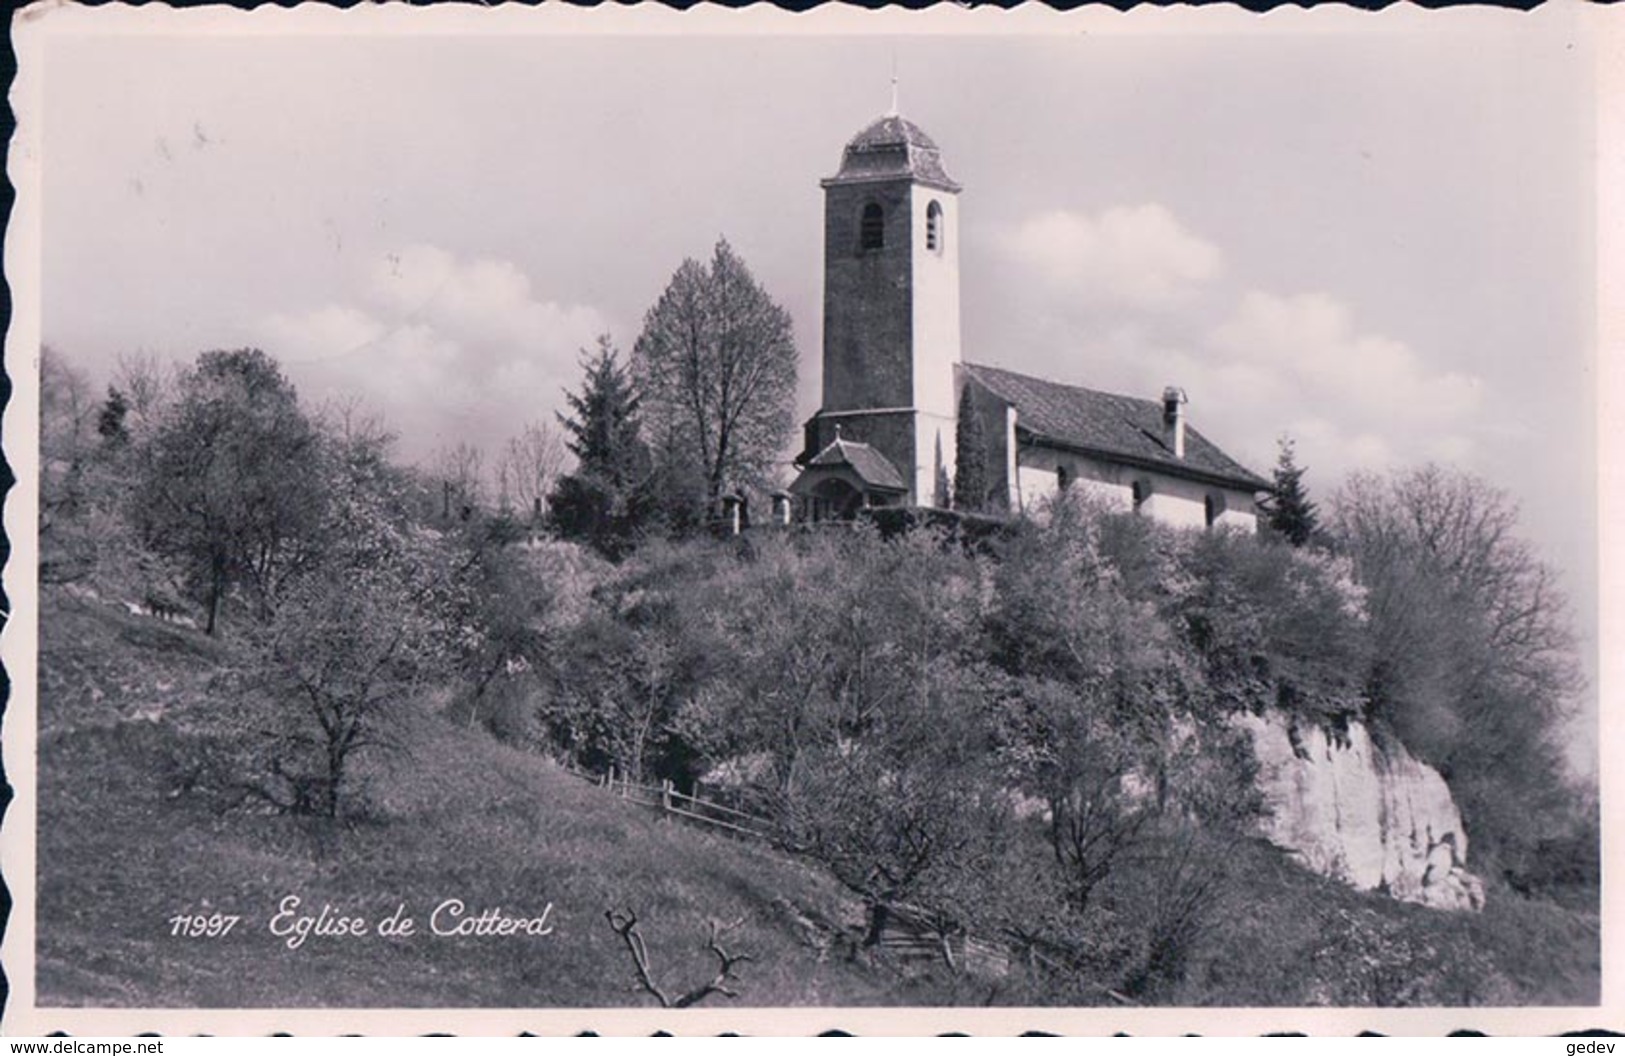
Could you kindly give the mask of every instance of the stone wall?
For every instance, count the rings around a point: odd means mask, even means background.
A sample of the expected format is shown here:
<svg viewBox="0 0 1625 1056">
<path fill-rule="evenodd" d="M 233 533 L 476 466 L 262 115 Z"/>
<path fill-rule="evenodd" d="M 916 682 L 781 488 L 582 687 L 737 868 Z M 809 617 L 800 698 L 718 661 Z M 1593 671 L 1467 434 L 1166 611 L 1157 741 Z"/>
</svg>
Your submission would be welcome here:
<svg viewBox="0 0 1625 1056">
<path fill-rule="evenodd" d="M 913 184 L 907 179 L 887 182 L 831 184 L 826 188 L 824 266 L 823 410 L 828 411 L 882 408 L 909 408 L 914 405 L 913 352 Z M 861 216 L 866 205 L 880 205 L 884 219 L 884 248 L 864 250 L 860 244 Z"/>
</svg>

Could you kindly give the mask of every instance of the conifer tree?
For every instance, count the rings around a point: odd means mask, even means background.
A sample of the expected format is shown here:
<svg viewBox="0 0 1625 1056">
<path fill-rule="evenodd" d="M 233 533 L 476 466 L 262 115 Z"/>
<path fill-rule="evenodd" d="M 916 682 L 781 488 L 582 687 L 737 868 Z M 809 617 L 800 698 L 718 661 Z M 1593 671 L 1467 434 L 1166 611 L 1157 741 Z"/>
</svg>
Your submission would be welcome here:
<svg viewBox="0 0 1625 1056">
<path fill-rule="evenodd" d="M 1317 504 L 1310 501 L 1303 483 L 1304 467 L 1299 467 L 1295 461 L 1294 443 L 1289 437 L 1283 437 L 1278 441 L 1279 453 L 1277 464 L 1273 472 L 1274 485 L 1267 509 L 1269 528 L 1285 536 L 1294 547 L 1302 547 L 1318 530 Z"/>
<path fill-rule="evenodd" d="M 968 383 L 962 392 L 958 407 L 956 431 L 956 476 L 953 492 L 954 508 L 965 511 L 979 511 L 984 507 L 987 491 L 987 453 L 986 436 L 979 416 L 975 410 Z"/>
<path fill-rule="evenodd" d="M 940 509 L 948 509 L 951 504 L 951 485 L 947 469 L 942 456 L 942 442 L 940 432 L 935 441 L 935 472 L 933 505 Z"/>
<path fill-rule="evenodd" d="M 129 410 L 129 404 L 123 393 L 115 387 L 109 386 L 107 399 L 100 410 L 97 421 L 97 432 L 108 447 L 122 447 L 129 442 L 129 433 L 126 421 Z"/>
<path fill-rule="evenodd" d="M 567 435 L 566 446 L 579 460 L 573 472 L 560 478 L 548 502 L 554 526 L 563 537 L 584 540 L 610 556 L 618 556 L 627 550 L 647 513 L 650 455 L 641 437 L 640 400 L 629 375 L 608 335 L 600 336 L 596 353 L 583 356 L 584 376 L 580 392 L 565 394 L 573 415 L 557 415 Z"/>
</svg>

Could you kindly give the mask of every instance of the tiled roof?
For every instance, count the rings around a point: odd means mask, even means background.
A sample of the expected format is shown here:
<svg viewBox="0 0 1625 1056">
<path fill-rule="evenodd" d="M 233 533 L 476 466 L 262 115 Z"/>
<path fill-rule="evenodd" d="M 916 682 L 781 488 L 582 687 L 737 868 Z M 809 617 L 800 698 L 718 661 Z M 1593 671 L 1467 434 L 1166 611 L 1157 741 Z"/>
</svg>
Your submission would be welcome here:
<svg viewBox="0 0 1625 1056">
<path fill-rule="evenodd" d="M 869 149 L 883 146 L 910 145 L 934 152 L 940 150 L 932 138 L 919 126 L 898 114 L 889 114 L 874 121 L 856 135 L 849 143 L 847 149 Z"/>
<path fill-rule="evenodd" d="M 1166 437 L 1161 402 L 1114 394 L 1052 382 L 988 366 L 965 364 L 963 369 L 995 395 L 1016 407 L 1018 427 L 1037 439 L 1158 467 L 1176 475 L 1214 478 L 1256 491 L 1269 488 L 1268 482 L 1233 460 L 1197 431 L 1186 424 L 1184 459 L 1176 458 Z"/>
<path fill-rule="evenodd" d="M 890 114 L 874 121 L 855 136 L 846 146 L 839 172 L 830 182 L 837 182 L 907 178 L 955 192 L 961 188 L 944 170 L 938 146 L 920 127 L 900 115 Z"/>
<path fill-rule="evenodd" d="M 885 456 L 867 444 L 837 438 L 824 448 L 807 464 L 807 468 L 849 466 L 868 486 L 907 492 L 908 486 L 901 475 Z"/>
</svg>

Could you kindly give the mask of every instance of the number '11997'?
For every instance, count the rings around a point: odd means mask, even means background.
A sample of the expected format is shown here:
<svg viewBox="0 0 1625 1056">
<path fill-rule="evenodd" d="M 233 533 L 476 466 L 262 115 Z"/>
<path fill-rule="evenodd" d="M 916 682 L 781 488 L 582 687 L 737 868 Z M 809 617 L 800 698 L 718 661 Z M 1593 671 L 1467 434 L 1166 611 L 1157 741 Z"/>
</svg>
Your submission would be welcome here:
<svg viewBox="0 0 1625 1056">
<path fill-rule="evenodd" d="M 230 932 L 240 919 L 240 915 L 208 914 L 181 914 L 169 918 L 172 936 L 218 938 Z"/>
</svg>

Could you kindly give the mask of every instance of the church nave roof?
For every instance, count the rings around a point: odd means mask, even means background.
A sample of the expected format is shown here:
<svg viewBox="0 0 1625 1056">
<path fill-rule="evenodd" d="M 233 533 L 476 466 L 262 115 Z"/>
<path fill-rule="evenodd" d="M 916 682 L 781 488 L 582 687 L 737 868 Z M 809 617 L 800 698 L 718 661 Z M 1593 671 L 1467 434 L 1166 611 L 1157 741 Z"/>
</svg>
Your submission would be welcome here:
<svg viewBox="0 0 1625 1056">
<path fill-rule="evenodd" d="M 1184 458 L 1177 458 L 1166 437 L 1161 402 L 1120 395 L 1045 380 L 1003 369 L 966 363 L 962 368 L 985 388 L 1017 409 L 1017 428 L 1041 442 L 1153 466 L 1177 475 L 1208 478 L 1251 490 L 1268 489 L 1269 483 L 1228 456 L 1193 428 L 1186 426 Z"/>
</svg>

